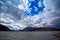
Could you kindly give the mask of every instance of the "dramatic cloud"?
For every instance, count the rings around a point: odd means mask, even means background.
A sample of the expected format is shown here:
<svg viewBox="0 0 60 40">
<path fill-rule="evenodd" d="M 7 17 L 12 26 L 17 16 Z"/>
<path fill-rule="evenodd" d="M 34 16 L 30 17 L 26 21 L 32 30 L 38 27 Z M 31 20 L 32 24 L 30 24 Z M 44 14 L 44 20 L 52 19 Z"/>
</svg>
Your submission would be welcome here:
<svg viewBox="0 0 60 40">
<path fill-rule="evenodd" d="M 30 1 L 27 0 L 19 0 L 15 1 L 17 0 L 13 1 L 12 0 L 10 1 L 6 1 L 5 3 L 2 1 L 0 1 L 0 6 L 1 4 L 0 9 L 0 24 L 2 24 L 6 26 L 12 30 L 22 30 L 27 27 L 37 27 L 35 28 L 42 27 L 56 27 L 58 26 L 56 25 L 60 25 L 60 8 L 59 4 L 60 6 L 60 1 L 58 0 L 44 0 L 43 3 L 45 7 L 43 11 L 41 12 L 37 12 L 39 13 L 33 16 L 27 15 L 26 14 L 31 12 L 31 8 L 28 7 L 32 4 L 29 3 L 29 1 L 32 2 L 33 1 L 35 0 L 33 0 L 31 1 L 29 0 Z M 40 6 L 38 7 L 42 7 L 42 5 L 40 1 L 39 1 L 38 5 Z M 35 7 L 36 11 L 37 10 L 39 9 Z M 59 27 L 60 27 L 60 26 L 59 26 Z"/>
</svg>

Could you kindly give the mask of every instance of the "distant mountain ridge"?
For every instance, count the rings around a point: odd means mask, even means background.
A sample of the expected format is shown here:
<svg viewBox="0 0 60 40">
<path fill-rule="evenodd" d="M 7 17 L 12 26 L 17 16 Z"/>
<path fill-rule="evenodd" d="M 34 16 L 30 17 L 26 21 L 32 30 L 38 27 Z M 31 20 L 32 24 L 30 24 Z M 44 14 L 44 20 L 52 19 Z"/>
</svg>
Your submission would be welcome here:
<svg viewBox="0 0 60 40">
<path fill-rule="evenodd" d="M 60 28 L 58 28 L 46 27 L 35 28 L 31 27 L 28 27 L 22 31 L 60 31 Z"/>
<path fill-rule="evenodd" d="M 22 30 L 14 30 L 17 31 L 60 31 L 60 28 L 56 28 L 48 27 L 44 27 L 36 28 L 32 27 L 28 27 Z M 12 30 L 11 30 L 7 27 L 3 25 L 0 25 L 0 31 L 14 31 Z"/>
</svg>

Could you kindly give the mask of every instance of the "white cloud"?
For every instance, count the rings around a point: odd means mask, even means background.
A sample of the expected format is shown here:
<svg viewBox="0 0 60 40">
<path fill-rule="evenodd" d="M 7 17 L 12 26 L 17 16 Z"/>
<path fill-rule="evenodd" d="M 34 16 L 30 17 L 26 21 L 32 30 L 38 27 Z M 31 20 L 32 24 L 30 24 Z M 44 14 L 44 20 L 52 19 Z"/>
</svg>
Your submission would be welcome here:
<svg viewBox="0 0 60 40">
<path fill-rule="evenodd" d="M 38 3 L 39 8 L 40 7 L 42 7 L 42 4 L 40 0 Z"/>
<path fill-rule="evenodd" d="M 0 24 L 6 25 L 8 28 L 10 28 L 11 30 L 23 30 L 24 28 L 26 28 L 26 27 L 50 27 L 50 26 L 53 26 L 53 23 L 52 22 L 53 22 L 53 20 L 55 20 L 60 17 L 60 11 L 58 9 L 57 10 L 55 10 L 55 6 L 53 5 L 53 3 L 51 3 L 51 0 L 48 1 L 48 0 L 46 0 L 44 1 L 45 9 L 42 13 L 40 13 L 31 17 L 31 16 L 25 16 L 25 13 L 20 12 L 22 15 L 15 15 L 15 16 L 13 16 L 14 14 L 11 14 L 11 13 L 0 13 L 0 21 L 3 21 L 3 23 L 0 23 Z M 28 10 L 28 7 L 26 7 L 28 2 L 24 4 L 23 2 L 23 5 L 19 5 L 18 8 L 20 8 L 20 10 L 25 10 L 25 7 Z M 17 19 L 18 16 L 21 16 L 21 19 L 19 18 L 19 19 Z M 23 17 L 22 15 L 24 15 Z M 16 18 L 15 16 L 17 16 Z M 26 2 L 26 1 L 23 1 Z M 21 7 L 23 7 L 21 8 Z M 10 23 L 8 24 L 8 23 Z M 26 4 L 26 5 L 25 4 Z M 25 6 L 24 6 L 25 5 Z M 19 13 L 18 13 L 19 14 Z"/>
<path fill-rule="evenodd" d="M 18 5 L 18 7 L 20 10 L 24 10 L 26 8 L 22 5 Z"/>
</svg>

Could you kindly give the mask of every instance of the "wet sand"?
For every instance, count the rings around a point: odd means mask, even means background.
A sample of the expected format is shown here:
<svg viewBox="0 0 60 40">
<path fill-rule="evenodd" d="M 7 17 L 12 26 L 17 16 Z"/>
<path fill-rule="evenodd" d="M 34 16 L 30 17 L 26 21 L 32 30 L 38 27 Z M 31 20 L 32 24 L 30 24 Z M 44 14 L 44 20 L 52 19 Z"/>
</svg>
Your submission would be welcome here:
<svg viewBox="0 0 60 40">
<path fill-rule="evenodd" d="M 18 32 L 6 31 L 0 31 L 0 40 L 60 40 L 60 38 L 55 36 L 54 35 L 60 32 L 60 31 L 45 31 L 41 32 L 41 31 L 39 32 L 35 31 L 37 32 Z"/>
</svg>

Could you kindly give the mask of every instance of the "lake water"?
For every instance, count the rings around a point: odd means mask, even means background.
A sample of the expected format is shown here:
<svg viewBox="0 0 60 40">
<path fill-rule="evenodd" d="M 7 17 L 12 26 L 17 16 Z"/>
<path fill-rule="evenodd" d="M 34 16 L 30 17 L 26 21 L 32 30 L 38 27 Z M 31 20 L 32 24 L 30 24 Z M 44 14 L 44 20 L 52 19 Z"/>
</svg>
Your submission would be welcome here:
<svg viewBox="0 0 60 40">
<path fill-rule="evenodd" d="M 58 33 L 60 32 L 58 31 L 45 31 L 41 32 L 43 31 L 37 32 L 18 32 L 6 31 L 0 31 L 0 40 L 60 40 L 60 39 L 55 37 L 55 36 L 52 35 Z"/>
</svg>

